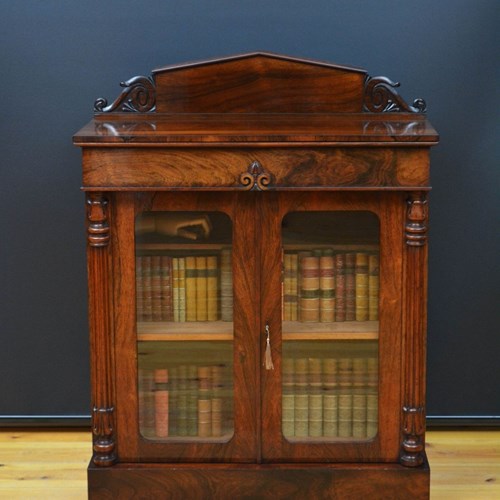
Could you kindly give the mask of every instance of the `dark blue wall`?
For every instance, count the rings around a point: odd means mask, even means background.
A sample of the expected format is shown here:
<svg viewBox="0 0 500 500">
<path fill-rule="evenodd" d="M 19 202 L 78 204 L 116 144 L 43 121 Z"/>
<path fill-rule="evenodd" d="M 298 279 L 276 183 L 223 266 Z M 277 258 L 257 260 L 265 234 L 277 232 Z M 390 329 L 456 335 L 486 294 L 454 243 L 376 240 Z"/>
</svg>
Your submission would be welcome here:
<svg viewBox="0 0 500 500">
<path fill-rule="evenodd" d="M 365 68 L 372 76 L 383 75 L 402 82 L 401 94 L 409 101 L 421 96 L 427 100 L 429 118 L 441 135 L 441 143 L 432 153 L 432 173 L 428 360 L 428 414 L 433 415 L 500 415 L 499 364 L 499 167 L 499 8 L 496 0 L 422 0 L 418 2 L 344 0 L 261 0 L 177 1 L 119 0 L 108 1 L 0 0 L 1 109 L 0 118 L 1 288 L 0 415 L 88 415 L 89 403 L 84 221 L 83 196 L 80 191 L 80 151 L 71 144 L 71 135 L 91 118 L 94 99 L 100 95 L 112 99 L 119 94 L 118 82 L 135 75 L 148 75 L 154 67 L 251 51 L 264 50 Z"/>
</svg>

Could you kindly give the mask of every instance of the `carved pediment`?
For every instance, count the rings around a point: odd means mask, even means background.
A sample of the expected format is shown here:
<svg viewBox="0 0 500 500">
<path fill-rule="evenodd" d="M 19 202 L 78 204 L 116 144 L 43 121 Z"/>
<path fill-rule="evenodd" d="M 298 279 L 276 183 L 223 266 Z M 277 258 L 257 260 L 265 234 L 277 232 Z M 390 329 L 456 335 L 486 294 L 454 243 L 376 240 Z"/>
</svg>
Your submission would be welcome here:
<svg viewBox="0 0 500 500">
<path fill-rule="evenodd" d="M 95 112 L 117 112 L 204 113 L 306 113 L 425 112 L 425 102 L 420 99 L 414 101 L 413 106 L 408 105 L 394 89 L 399 85 L 383 77 L 371 78 L 361 69 L 267 53 L 259 52 L 211 60 L 164 67 L 153 71 L 151 77 L 135 77 L 120 84 L 124 89 L 119 97 L 110 105 L 102 97 L 95 102 Z"/>
</svg>

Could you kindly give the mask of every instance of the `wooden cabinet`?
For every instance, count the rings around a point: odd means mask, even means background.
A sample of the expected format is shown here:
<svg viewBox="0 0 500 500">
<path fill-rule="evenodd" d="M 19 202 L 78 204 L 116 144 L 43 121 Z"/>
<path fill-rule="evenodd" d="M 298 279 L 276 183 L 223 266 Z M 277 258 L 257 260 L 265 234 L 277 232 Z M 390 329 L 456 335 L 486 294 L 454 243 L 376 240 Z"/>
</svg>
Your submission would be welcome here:
<svg viewBox="0 0 500 500">
<path fill-rule="evenodd" d="M 363 70 L 263 53 L 257 53 L 154 70 L 152 77 L 136 77 L 122 84 L 123 92 L 112 104 L 97 99 L 94 119 L 73 138 L 83 152 L 83 186 L 87 199 L 89 299 L 94 447 L 88 475 L 91 498 L 303 498 L 427 498 L 429 491 L 429 470 L 424 451 L 426 288 L 429 150 L 439 138 L 424 116 L 425 104 L 421 99 L 409 106 L 395 91 L 396 85 L 384 77 L 369 78 Z"/>
</svg>

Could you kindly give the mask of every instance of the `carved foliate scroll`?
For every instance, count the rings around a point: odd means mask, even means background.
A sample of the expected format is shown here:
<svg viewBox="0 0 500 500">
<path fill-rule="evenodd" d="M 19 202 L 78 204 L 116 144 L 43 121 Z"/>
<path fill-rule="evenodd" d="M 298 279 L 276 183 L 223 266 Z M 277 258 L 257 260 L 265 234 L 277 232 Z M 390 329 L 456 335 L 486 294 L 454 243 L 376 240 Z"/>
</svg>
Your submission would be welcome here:
<svg viewBox="0 0 500 500">
<path fill-rule="evenodd" d="M 397 92 L 395 89 L 400 86 L 400 83 L 393 82 L 387 77 L 368 77 L 365 82 L 364 101 L 364 110 L 376 113 L 381 112 L 399 112 L 422 113 L 426 112 L 426 102 L 422 99 L 415 99 L 412 105 L 408 105 Z"/>
<path fill-rule="evenodd" d="M 239 178 L 240 183 L 244 186 L 244 190 L 258 191 L 262 191 L 267 190 L 269 185 L 271 181 L 271 175 L 265 171 L 260 162 L 254 161 L 248 168 L 247 172 L 241 174 Z"/>
<path fill-rule="evenodd" d="M 138 112 L 142 113 L 154 111 L 156 104 L 156 88 L 153 79 L 149 77 L 137 76 L 119 84 L 124 89 L 115 101 L 110 106 L 105 98 L 98 98 L 94 104 L 94 112 Z"/>
<path fill-rule="evenodd" d="M 86 202 L 87 204 L 87 236 L 88 242 L 91 247 L 106 247 L 109 243 L 110 236 L 108 220 L 108 202 L 102 193 L 88 193 Z"/>
</svg>

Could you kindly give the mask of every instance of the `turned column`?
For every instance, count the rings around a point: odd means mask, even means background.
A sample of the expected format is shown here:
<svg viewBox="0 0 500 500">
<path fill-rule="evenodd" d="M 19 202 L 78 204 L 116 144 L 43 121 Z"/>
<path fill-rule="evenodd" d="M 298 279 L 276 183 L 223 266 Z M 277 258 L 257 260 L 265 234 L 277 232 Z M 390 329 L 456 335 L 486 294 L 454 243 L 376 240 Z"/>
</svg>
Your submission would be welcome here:
<svg viewBox="0 0 500 500">
<path fill-rule="evenodd" d="M 109 201 L 103 193 L 89 192 L 86 199 L 87 217 L 87 251 L 88 273 L 89 303 L 89 324 L 91 349 L 92 415 L 93 449 L 93 464 L 100 466 L 110 466 L 116 461 L 115 442 L 114 390 L 112 382 L 113 364 L 113 329 L 111 312 L 112 308 L 112 258 L 110 242 L 110 211 Z"/>
</svg>

